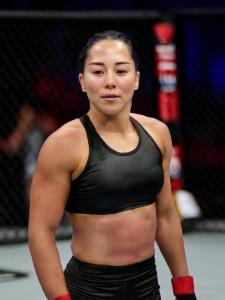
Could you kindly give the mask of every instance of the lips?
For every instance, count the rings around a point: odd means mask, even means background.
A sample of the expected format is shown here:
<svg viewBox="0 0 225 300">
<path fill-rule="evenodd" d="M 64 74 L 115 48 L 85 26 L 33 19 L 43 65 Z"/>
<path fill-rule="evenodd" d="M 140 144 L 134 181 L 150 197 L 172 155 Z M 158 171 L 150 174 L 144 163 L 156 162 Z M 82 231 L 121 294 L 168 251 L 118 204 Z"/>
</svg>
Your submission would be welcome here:
<svg viewBox="0 0 225 300">
<path fill-rule="evenodd" d="M 116 94 L 106 94 L 101 96 L 102 98 L 111 99 L 117 98 L 120 97 Z"/>
<path fill-rule="evenodd" d="M 105 94 L 101 96 L 102 99 L 108 103 L 114 103 L 118 100 L 119 96 L 120 95 L 114 94 Z"/>
</svg>

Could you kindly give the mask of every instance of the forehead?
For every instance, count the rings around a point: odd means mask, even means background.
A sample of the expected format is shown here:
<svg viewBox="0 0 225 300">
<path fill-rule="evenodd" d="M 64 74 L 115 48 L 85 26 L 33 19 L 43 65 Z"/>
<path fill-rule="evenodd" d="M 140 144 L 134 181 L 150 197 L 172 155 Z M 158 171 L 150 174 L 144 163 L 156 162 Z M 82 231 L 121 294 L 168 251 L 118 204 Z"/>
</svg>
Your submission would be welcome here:
<svg viewBox="0 0 225 300">
<path fill-rule="evenodd" d="M 102 59 L 109 58 L 123 58 L 128 60 L 132 60 L 130 50 L 127 44 L 122 41 L 118 40 L 112 40 L 108 39 L 110 40 L 103 40 L 99 41 L 92 46 L 89 50 L 88 53 L 87 60 Z"/>
</svg>

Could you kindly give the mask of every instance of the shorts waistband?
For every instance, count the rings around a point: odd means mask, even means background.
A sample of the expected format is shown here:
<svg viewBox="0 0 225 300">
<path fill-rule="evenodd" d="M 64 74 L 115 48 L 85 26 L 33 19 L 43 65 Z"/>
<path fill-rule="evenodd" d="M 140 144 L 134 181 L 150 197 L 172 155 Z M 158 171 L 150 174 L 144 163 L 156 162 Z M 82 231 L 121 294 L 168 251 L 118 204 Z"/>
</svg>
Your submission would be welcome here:
<svg viewBox="0 0 225 300">
<path fill-rule="evenodd" d="M 72 296 L 74 290 L 74 300 L 79 292 L 82 296 L 85 295 L 84 299 L 107 299 L 109 294 L 111 299 L 134 299 L 143 299 L 160 300 L 159 295 L 159 286 L 158 282 L 154 256 L 142 261 L 127 265 L 117 266 L 94 264 L 81 261 L 74 257 L 71 258 L 64 272 L 66 281 Z"/>
<path fill-rule="evenodd" d="M 111 265 L 95 264 L 90 263 L 81 261 L 75 257 L 74 256 L 71 258 L 71 262 L 75 268 L 79 271 L 83 273 L 83 272 L 94 275 L 94 274 L 99 275 L 114 275 L 112 274 L 119 275 L 123 275 L 130 274 L 138 272 L 139 273 L 143 272 L 146 270 L 155 270 L 155 259 L 154 254 L 153 256 L 142 261 L 141 261 L 126 265 L 118 266 Z"/>
</svg>

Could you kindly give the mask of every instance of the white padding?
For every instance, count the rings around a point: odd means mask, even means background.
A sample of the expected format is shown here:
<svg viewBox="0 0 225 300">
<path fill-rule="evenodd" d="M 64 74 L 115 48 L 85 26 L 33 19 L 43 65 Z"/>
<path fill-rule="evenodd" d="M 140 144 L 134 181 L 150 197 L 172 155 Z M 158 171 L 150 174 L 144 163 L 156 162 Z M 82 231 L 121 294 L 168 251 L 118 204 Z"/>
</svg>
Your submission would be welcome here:
<svg viewBox="0 0 225 300">
<path fill-rule="evenodd" d="M 184 219 L 189 218 L 197 218 L 201 216 L 202 214 L 201 210 L 193 194 L 185 190 L 177 190 L 175 194 L 175 198 L 178 210 L 179 210 L 180 214 Z"/>
</svg>

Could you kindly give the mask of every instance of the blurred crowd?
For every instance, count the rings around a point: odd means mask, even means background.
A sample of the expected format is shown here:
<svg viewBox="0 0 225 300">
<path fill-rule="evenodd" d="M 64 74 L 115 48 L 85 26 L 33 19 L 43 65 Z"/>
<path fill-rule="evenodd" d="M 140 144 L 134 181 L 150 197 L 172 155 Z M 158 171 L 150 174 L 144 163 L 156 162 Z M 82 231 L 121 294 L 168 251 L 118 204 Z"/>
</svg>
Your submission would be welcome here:
<svg viewBox="0 0 225 300">
<path fill-rule="evenodd" d="M 30 99 L 15 99 L 15 104 L 11 99 L 10 101 L 6 98 L 2 98 L 0 102 L 0 117 L 1 121 L 0 132 L 0 183 L 0 226 L 13 225 L 23 225 L 27 223 L 28 197 L 30 184 L 39 150 L 46 137 L 66 122 L 78 117 L 86 110 L 85 101 L 79 94 L 74 87 L 69 86 L 61 81 L 57 81 L 46 74 L 40 73 L 32 84 L 30 94 Z"/>
</svg>

